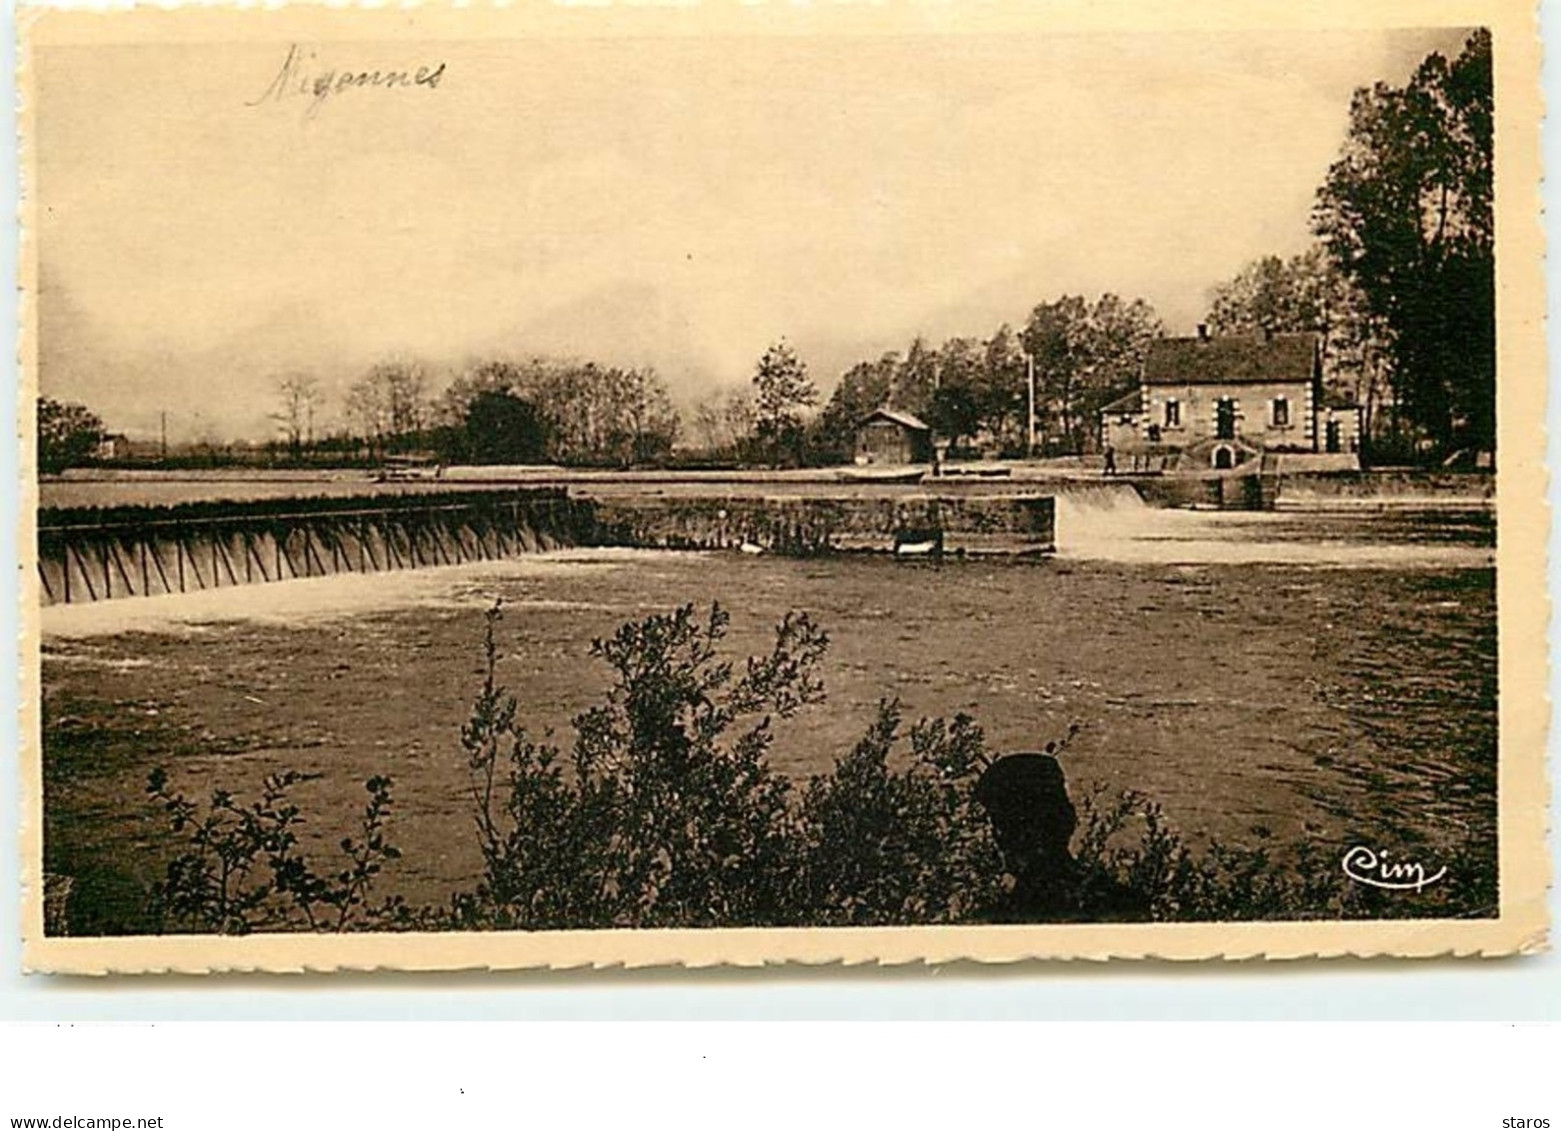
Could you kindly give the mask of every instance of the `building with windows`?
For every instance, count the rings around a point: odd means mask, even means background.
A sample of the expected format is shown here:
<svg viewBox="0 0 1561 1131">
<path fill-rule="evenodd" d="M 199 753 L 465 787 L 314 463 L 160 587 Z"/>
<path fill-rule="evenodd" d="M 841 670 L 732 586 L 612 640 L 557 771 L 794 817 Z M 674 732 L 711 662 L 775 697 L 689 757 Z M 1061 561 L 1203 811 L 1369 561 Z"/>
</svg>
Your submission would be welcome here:
<svg viewBox="0 0 1561 1131">
<path fill-rule="evenodd" d="M 1101 414 L 1102 439 L 1119 453 L 1176 456 L 1183 467 L 1234 468 L 1264 453 L 1358 453 L 1360 436 L 1360 409 L 1341 400 L 1324 398 L 1318 335 L 1310 333 L 1212 336 L 1201 326 L 1196 337 L 1166 338 L 1152 342 L 1146 356 L 1139 388 L 1104 407 Z"/>
</svg>

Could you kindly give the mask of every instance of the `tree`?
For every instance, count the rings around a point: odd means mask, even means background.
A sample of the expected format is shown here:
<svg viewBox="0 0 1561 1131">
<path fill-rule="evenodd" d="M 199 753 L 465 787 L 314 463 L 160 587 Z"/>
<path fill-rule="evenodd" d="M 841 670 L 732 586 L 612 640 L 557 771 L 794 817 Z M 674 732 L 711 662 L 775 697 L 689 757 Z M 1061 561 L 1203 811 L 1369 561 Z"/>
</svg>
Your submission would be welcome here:
<svg viewBox="0 0 1561 1131">
<path fill-rule="evenodd" d="M 960 447 L 959 441 L 974 436 L 980 426 L 981 419 L 973 388 L 966 383 L 942 384 L 934 393 L 925 418 L 936 435 L 948 441 L 951 447 Z"/>
<path fill-rule="evenodd" d="M 937 361 L 938 383 L 927 409 L 927 421 L 938 435 L 948 440 L 952 447 L 960 447 L 960 441 L 974 437 L 983 424 L 984 398 L 984 359 L 981 343 L 969 338 L 954 338 L 944 343 L 938 352 Z"/>
<path fill-rule="evenodd" d="M 315 413 L 324 400 L 317 378 L 307 373 L 290 373 L 277 378 L 276 383 L 281 408 L 271 416 L 282 430 L 293 458 L 299 457 L 306 438 L 312 445 Z"/>
<path fill-rule="evenodd" d="M 429 413 L 426 390 L 426 375 L 422 367 L 414 362 L 390 362 L 376 365 L 369 376 L 384 389 L 384 401 L 392 435 L 403 436 L 419 432 L 427 423 Z"/>
<path fill-rule="evenodd" d="M 476 464 L 523 464 L 540 462 L 546 451 L 546 430 L 536 406 L 509 391 L 488 390 L 476 394 L 467 407 L 464 422 L 466 457 Z"/>
<path fill-rule="evenodd" d="M 609 402 L 614 421 L 609 445 L 614 458 L 622 465 L 651 462 L 665 458 L 676 442 L 681 426 L 681 420 L 663 380 L 650 367 L 624 370 L 609 370 Z"/>
<path fill-rule="evenodd" d="M 57 474 L 69 467 L 90 461 L 106 434 L 101 419 L 82 404 L 58 401 L 40 397 L 37 408 L 37 457 L 39 470 L 46 474 Z"/>
<path fill-rule="evenodd" d="M 1072 450 L 1080 450 L 1089 434 L 1084 426 L 1096 420 L 1100 407 L 1137 382 L 1149 342 L 1164 332 L 1159 319 L 1148 302 L 1104 294 L 1094 304 L 1074 295 L 1036 306 L 1021 336 L 1005 323 L 987 340 L 954 337 L 935 349 L 918 335 L 903 355 L 892 352 L 852 366 L 842 376 L 815 425 L 815 451 L 840 459 L 850 453 L 859 421 L 876 409 L 886 406 L 923 417 L 954 448 L 963 440 L 994 442 L 1007 453 L 1017 451 L 1025 441 L 1028 404 L 1026 350 L 1037 359 L 1038 419 L 1058 418 L 1062 423 L 1060 440 Z"/>
<path fill-rule="evenodd" d="M 522 367 L 506 359 L 486 359 L 470 366 L 456 377 L 435 400 L 432 407 L 433 420 L 441 426 L 460 429 L 464 427 L 472 403 L 480 394 L 494 392 L 515 394 L 524 397 L 525 374 Z"/>
<path fill-rule="evenodd" d="M 621 466 L 664 458 L 676 441 L 681 423 L 664 381 L 651 369 L 604 368 L 596 364 L 536 362 L 522 370 L 521 394 L 535 403 L 547 427 L 551 458 L 570 464 L 615 464 Z"/>
<path fill-rule="evenodd" d="M 1164 327 L 1152 306 L 1142 298 L 1127 302 L 1113 293 L 1102 294 L 1089 310 L 1085 337 L 1088 364 L 1078 403 L 1079 418 L 1093 437 L 1102 407 L 1139 384 L 1145 357 L 1151 342 L 1164 334 Z"/>
<path fill-rule="evenodd" d="M 760 359 L 753 380 L 758 420 L 761 425 L 798 420 L 802 409 L 813 406 L 817 401 L 817 390 L 807 373 L 806 365 L 786 341 L 782 340 L 770 347 Z"/>
<path fill-rule="evenodd" d="M 892 397 L 894 407 L 918 416 L 928 414 L 940 381 L 938 352 L 919 335 L 911 343 L 896 375 Z"/>
<path fill-rule="evenodd" d="M 381 447 L 388 428 L 388 419 L 382 389 L 368 375 L 357 379 L 348 387 L 344 400 L 344 410 L 348 423 L 371 448 L 377 450 Z"/>
<path fill-rule="evenodd" d="M 594 364 L 588 363 L 582 366 L 564 366 L 544 377 L 538 388 L 537 403 L 549 426 L 550 454 L 553 459 L 565 464 L 593 462 L 603 445 L 601 430 L 602 416 L 600 391 L 604 381 L 602 371 Z"/>
<path fill-rule="evenodd" d="M 881 407 L 899 407 L 893 403 L 901 362 L 899 355 L 891 352 L 883 355 L 876 361 L 861 362 L 851 367 L 841 378 L 818 418 L 815 430 L 815 444 L 822 456 L 839 461 L 848 460 L 854 447 L 856 431 L 863 418 Z"/>
<path fill-rule="evenodd" d="M 1012 327 L 1005 322 L 983 345 L 982 389 L 978 398 L 982 420 L 1004 449 L 1016 450 L 1024 443 L 1026 435 L 1026 414 L 1028 406 L 1026 364 L 1022 346 Z"/>
<path fill-rule="evenodd" d="M 1224 335 L 1267 331 L 1279 333 L 1322 330 L 1327 321 L 1325 292 L 1329 283 L 1324 277 L 1329 265 L 1325 257 L 1304 254 L 1287 261 L 1271 254 L 1249 263 L 1234 278 L 1211 289 L 1206 320 L 1212 332 Z"/>
<path fill-rule="evenodd" d="M 1164 331 L 1152 307 L 1142 299 L 1128 302 L 1109 292 L 1092 303 L 1081 296 L 1066 296 L 1035 307 L 1021 337 L 1036 366 L 1037 410 L 1042 426 L 1056 420 L 1063 449 L 1070 452 L 1083 451 L 1094 430 L 1100 408 L 1138 382 L 1147 345 Z"/>
<path fill-rule="evenodd" d="M 377 364 L 349 386 L 345 402 L 347 416 L 373 448 L 382 448 L 385 444 L 414 442 L 429 422 L 431 410 L 427 395 L 427 378 L 424 369 L 417 362 L 390 361 Z"/>
<path fill-rule="evenodd" d="M 1234 278 L 1211 289 L 1207 323 L 1218 334 L 1315 332 L 1319 337 L 1324 386 L 1331 392 L 1351 399 L 1363 407 L 1367 436 L 1373 433 L 1373 419 L 1386 392 L 1390 342 L 1384 320 L 1372 314 L 1361 291 L 1331 258 L 1326 247 L 1319 244 L 1287 260 L 1271 255 L 1249 263 Z"/>
<path fill-rule="evenodd" d="M 1345 146 L 1318 192 L 1312 225 L 1333 258 L 1365 295 L 1367 309 L 1387 327 L 1392 350 L 1394 390 L 1399 412 L 1443 449 L 1462 443 L 1495 446 L 1495 311 L 1493 220 L 1493 105 L 1491 39 L 1487 30 L 1473 33 L 1455 61 L 1431 53 L 1402 89 L 1382 83 L 1355 92 Z"/>
<path fill-rule="evenodd" d="M 1038 426 L 1044 428 L 1053 416 L 1058 421 L 1063 445 L 1072 448 L 1077 432 L 1079 409 L 1078 399 L 1089 361 L 1087 340 L 1089 307 L 1083 296 L 1064 296 L 1055 301 L 1036 305 L 1020 337 L 1035 366 Z"/>
<path fill-rule="evenodd" d="M 540 403 L 545 377 L 559 365 L 536 357 L 522 363 L 502 357 L 489 357 L 471 363 L 429 404 L 429 418 L 433 426 L 428 441 L 446 462 L 534 462 L 547 457 L 548 423 Z"/>
<path fill-rule="evenodd" d="M 800 462 L 802 458 L 802 410 L 815 405 L 818 398 L 817 389 L 808 375 L 806 365 L 789 344 L 782 340 L 768 348 L 758 363 L 753 379 L 757 416 L 756 424 L 759 438 L 769 450 L 772 461 L 778 462 L 783 455 Z"/>
<path fill-rule="evenodd" d="M 730 388 L 709 395 L 694 407 L 693 430 L 698 444 L 706 453 L 735 453 L 741 444 L 751 436 L 755 428 L 756 412 L 752 394 L 748 389 Z"/>
</svg>

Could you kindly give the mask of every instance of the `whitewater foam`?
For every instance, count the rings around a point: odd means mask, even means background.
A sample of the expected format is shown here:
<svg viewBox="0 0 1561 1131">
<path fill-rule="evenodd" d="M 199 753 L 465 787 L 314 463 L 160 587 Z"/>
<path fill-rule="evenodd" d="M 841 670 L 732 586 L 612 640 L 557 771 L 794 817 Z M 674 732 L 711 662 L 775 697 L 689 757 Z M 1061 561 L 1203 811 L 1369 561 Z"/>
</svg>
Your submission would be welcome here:
<svg viewBox="0 0 1561 1131">
<path fill-rule="evenodd" d="M 592 548 L 563 550 L 515 558 L 413 570 L 341 574 L 273 583 L 43 607 L 40 627 L 45 638 L 80 638 L 135 632 L 198 634 L 217 624 L 235 622 L 296 624 L 413 607 L 456 609 L 487 606 L 494 600 L 496 582 L 612 572 L 666 555 L 663 551 Z M 538 601 L 539 607 L 557 607 L 559 601 Z M 525 607 L 525 601 L 507 600 L 509 607 Z"/>
</svg>

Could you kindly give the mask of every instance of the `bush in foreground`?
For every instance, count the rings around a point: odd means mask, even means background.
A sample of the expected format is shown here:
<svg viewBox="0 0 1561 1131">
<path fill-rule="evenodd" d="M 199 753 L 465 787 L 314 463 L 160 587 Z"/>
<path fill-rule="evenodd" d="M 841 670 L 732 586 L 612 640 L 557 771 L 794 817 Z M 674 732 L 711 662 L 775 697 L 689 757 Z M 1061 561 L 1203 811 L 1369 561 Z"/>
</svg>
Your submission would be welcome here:
<svg viewBox="0 0 1561 1131">
<path fill-rule="evenodd" d="M 166 773 L 160 769 L 151 774 L 146 792 L 163 807 L 172 833 L 184 839 L 180 850 L 167 865 L 165 879 L 152 890 L 152 919 L 165 931 L 239 934 L 301 926 L 317 931 L 368 928 L 396 917 L 400 903 L 369 904 L 369 894 L 387 863 L 400 858 L 400 851 L 384 838 L 392 806 L 390 778 L 376 775 L 364 784 L 370 797 L 359 820 L 359 835 L 340 840 L 340 867 L 333 872 L 317 873 L 299 849 L 298 828 L 305 818 L 289 798 L 289 790 L 309 777 L 294 770 L 266 777 L 259 798 L 244 805 L 226 790 L 215 790 L 204 808 L 169 789 Z"/>
<path fill-rule="evenodd" d="M 969 716 L 921 721 L 906 729 L 898 702 L 883 700 L 865 734 L 829 771 L 798 785 L 769 765 L 775 724 L 825 696 L 818 672 L 829 638 L 805 613 L 786 615 L 768 652 L 737 665 L 720 654 L 730 618 L 718 605 L 702 616 L 690 605 L 629 624 L 591 647 L 615 674 L 603 702 L 575 717 L 568 749 L 536 737 L 521 721 L 519 701 L 497 679 L 499 606 L 486 618 L 484 682 L 460 735 L 484 871 L 475 886 L 434 909 L 370 897 L 399 852 L 387 839 L 392 782 L 373 777 L 357 835 L 340 841 L 340 863 L 319 873 L 297 847 L 301 814 L 287 794 L 304 776 L 291 772 L 267 779 L 259 799 L 246 804 L 219 790 L 204 807 L 170 791 L 160 770 L 149 785 L 181 844 L 153 898 L 162 929 L 233 933 L 261 930 L 518 929 L 954 924 L 1033 919 L 1207 921 L 1395 915 L 1409 910 L 1342 883 L 1336 863 L 1303 846 L 1286 866 L 1262 846 L 1192 848 L 1166 823 L 1158 806 L 1135 792 L 1085 791 L 1075 804 L 1065 797 L 1061 854 L 1046 857 L 1045 903 L 1023 861 L 1005 860 L 978 786 L 992 765 L 981 730 Z M 1477 881 L 1431 893 L 1413 909 L 1418 914 L 1494 914 L 1494 882 Z M 1473 858 L 1463 862 L 1467 877 L 1494 874 Z"/>
</svg>

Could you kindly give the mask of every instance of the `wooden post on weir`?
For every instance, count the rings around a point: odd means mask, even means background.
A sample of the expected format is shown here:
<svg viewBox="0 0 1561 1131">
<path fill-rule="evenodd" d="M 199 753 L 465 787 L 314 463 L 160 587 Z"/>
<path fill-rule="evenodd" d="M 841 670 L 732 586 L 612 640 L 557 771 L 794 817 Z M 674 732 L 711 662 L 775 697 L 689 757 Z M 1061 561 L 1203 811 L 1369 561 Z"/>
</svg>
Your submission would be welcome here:
<svg viewBox="0 0 1561 1131">
<path fill-rule="evenodd" d="M 47 604 L 178 593 L 351 572 L 370 572 L 497 560 L 593 536 L 598 524 L 582 509 L 563 507 L 557 490 L 518 489 L 512 494 L 475 492 L 373 499 L 288 500 L 286 507 L 270 499 L 218 509 L 208 504 L 116 509 L 107 516 L 91 508 L 40 511 L 38 544 L 41 598 Z"/>
</svg>

